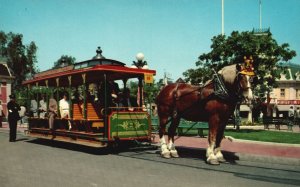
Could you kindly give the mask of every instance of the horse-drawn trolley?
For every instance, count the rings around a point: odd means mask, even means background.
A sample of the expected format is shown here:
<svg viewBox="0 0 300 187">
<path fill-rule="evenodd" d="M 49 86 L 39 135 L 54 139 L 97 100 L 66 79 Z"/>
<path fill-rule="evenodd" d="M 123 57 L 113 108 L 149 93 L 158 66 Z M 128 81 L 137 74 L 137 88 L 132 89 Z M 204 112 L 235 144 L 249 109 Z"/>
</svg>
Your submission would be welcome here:
<svg viewBox="0 0 300 187">
<path fill-rule="evenodd" d="M 145 82 L 152 80 L 157 71 L 135 67 L 137 68 L 128 67 L 123 63 L 119 61 L 105 58 L 101 55 L 102 51 L 98 49 L 97 54 L 93 59 L 77 63 L 67 66 L 42 72 L 37 74 L 31 79 L 23 82 L 23 85 L 27 87 L 27 108 L 33 108 L 32 103 L 36 103 L 35 109 L 31 109 L 31 114 L 29 118 L 28 135 L 34 137 L 69 142 L 91 146 L 100 147 L 119 141 L 133 140 L 146 141 L 150 140 L 151 134 L 151 121 L 148 113 L 143 106 L 143 91 L 138 93 L 137 99 L 130 96 L 130 89 L 128 86 L 128 81 L 138 81 L 138 90 L 143 90 L 143 86 Z M 123 84 L 122 88 L 118 87 Z"/>
</svg>

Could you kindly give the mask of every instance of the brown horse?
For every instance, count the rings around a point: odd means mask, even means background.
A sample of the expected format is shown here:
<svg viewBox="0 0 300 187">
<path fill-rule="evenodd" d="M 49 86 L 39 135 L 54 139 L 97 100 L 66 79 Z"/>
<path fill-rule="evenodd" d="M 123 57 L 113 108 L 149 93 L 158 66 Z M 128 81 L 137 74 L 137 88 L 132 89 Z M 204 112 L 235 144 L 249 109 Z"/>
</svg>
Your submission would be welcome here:
<svg viewBox="0 0 300 187">
<path fill-rule="evenodd" d="M 215 72 L 214 78 L 201 87 L 183 83 L 176 83 L 167 85 L 161 90 L 156 99 L 158 110 L 159 121 L 160 125 L 159 132 L 161 148 L 161 155 L 166 158 L 174 157 L 178 157 L 174 142 L 174 136 L 181 118 L 191 121 L 204 121 L 209 122 L 209 132 L 208 139 L 209 145 L 206 154 L 208 164 L 218 164 L 225 161 L 221 152 L 220 146 L 229 117 L 233 114 L 236 104 L 244 98 L 251 98 L 252 94 L 250 80 L 250 76 L 243 73 L 240 65 L 231 65 L 225 67 L 218 72 L 218 76 Z M 172 121 L 168 130 L 168 145 L 166 142 L 163 135 L 165 134 L 166 126 L 169 121 Z"/>
</svg>

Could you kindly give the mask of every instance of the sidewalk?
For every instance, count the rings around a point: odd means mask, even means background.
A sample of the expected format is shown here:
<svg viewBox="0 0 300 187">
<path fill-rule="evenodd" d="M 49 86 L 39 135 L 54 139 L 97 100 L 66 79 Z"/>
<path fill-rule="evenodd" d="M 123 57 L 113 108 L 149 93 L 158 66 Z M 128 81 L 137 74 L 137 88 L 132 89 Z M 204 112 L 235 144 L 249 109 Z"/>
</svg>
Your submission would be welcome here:
<svg viewBox="0 0 300 187">
<path fill-rule="evenodd" d="M 23 124 L 23 125 L 18 124 L 17 127 L 17 133 L 24 133 L 25 130 L 27 130 L 27 124 Z M 0 132 L 1 130 L 4 131 L 9 131 L 9 126 L 7 122 L 2 122 L 2 128 L 0 128 Z"/>
<path fill-rule="evenodd" d="M 235 139 L 232 137 L 227 137 L 222 140 L 221 147 L 222 151 L 232 153 L 239 158 L 237 160 L 252 161 L 260 161 L 269 163 L 273 163 L 295 165 L 300 166 L 300 144 L 289 144 L 279 143 L 265 142 L 245 140 Z M 176 147 L 180 147 L 188 149 L 199 149 L 206 150 L 208 146 L 208 142 L 207 137 L 203 138 L 194 136 L 195 137 L 177 136 L 176 135 L 175 140 Z M 240 129 L 252 129 L 263 130 L 265 126 L 241 126 Z M 300 137 L 300 131 L 299 126 L 293 126 L 293 133 L 299 133 Z M 159 137 L 156 133 L 154 141 L 159 146 Z M 277 131 L 274 126 L 270 126 L 269 130 L 273 131 Z M 284 128 L 279 132 L 291 132 Z M 233 129 L 233 126 L 227 126 L 226 129 Z M 167 136 L 164 137 L 167 139 Z"/>
<path fill-rule="evenodd" d="M 292 165 L 296 165 L 300 166 L 300 144 L 285 144 L 281 143 L 261 142 L 256 141 L 244 140 L 235 139 L 231 137 L 227 137 L 222 140 L 221 147 L 223 154 L 226 152 L 233 154 L 239 159 L 237 160 L 246 161 L 259 161 L 269 163 L 285 164 Z M 189 137 L 179 136 L 181 137 L 176 136 L 175 141 L 176 147 L 179 147 L 187 149 L 199 149 L 206 150 L 208 146 L 208 142 L 207 138 L 195 137 Z M 155 134 L 154 142 L 159 146 L 159 136 Z M 164 137 L 167 139 L 167 136 Z"/>
<path fill-rule="evenodd" d="M 222 151 L 232 153 L 239 158 L 237 160 L 257 161 L 259 160 L 265 162 L 283 164 L 289 164 L 296 165 L 300 166 L 300 144 L 291 144 L 275 143 L 263 142 L 244 140 L 235 139 L 231 137 L 226 137 L 222 142 L 221 147 Z M 176 136 L 175 139 L 175 143 L 177 147 L 181 147 L 185 149 L 200 149 L 204 150 L 208 147 L 208 143 L 207 138 L 196 137 Z M 28 127 L 18 125 L 17 129 L 18 133 L 23 133 Z M 7 123 L 3 122 L 3 126 L 0 131 L 9 131 Z M 153 143 L 159 146 L 159 137 L 156 133 Z M 293 132 L 300 134 L 299 127 L 294 127 Z M 250 127 L 247 128 L 263 129 L 263 127 L 259 126 Z M 245 126 L 240 128 L 246 128 Z M 164 137 L 167 139 L 167 136 Z M 231 128 L 230 126 L 227 128 Z"/>
</svg>

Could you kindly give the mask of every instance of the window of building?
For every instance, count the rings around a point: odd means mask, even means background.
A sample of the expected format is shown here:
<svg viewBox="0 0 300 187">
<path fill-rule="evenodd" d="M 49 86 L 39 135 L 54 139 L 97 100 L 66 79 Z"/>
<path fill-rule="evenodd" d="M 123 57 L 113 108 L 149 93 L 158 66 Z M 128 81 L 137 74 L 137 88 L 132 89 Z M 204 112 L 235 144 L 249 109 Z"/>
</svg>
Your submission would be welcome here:
<svg viewBox="0 0 300 187">
<path fill-rule="evenodd" d="M 285 89 L 280 89 L 280 97 L 285 97 Z"/>
<path fill-rule="evenodd" d="M 296 89 L 296 99 L 299 99 L 300 97 L 300 90 L 298 89 Z"/>
</svg>

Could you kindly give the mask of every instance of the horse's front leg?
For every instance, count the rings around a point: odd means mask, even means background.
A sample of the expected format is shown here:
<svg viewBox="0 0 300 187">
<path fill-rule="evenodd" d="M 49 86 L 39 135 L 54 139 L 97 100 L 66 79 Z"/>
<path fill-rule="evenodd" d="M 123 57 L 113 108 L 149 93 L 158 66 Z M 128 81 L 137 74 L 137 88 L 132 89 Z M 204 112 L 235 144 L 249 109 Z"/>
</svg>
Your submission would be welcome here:
<svg viewBox="0 0 300 187">
<path fill-rule="evenodd" d="M 177 128 L 179 124 L 180 120 L 181 119 L 177 118 L 178 117 L 172 119 L 172 122 L 168 130 L 168 139 L 169 141 L 168 148 L 172 157 L 177 158 L 179 157 L 178 153 L 175 147 L 174 138 L 176 131 Z"/>
<path fill-rule="evenodd" d="M 209 121 L 209 130 L 208 139 L 209 145 L 207 149 L 206 154 L 207 160 L 206 160 L 208 164 L 217 165 L 219 165 L 220 164 L 217 157 L 215 153 L 216 141 L 217 134 L 219 122 L 219 116 L 217 115 L 211 115 Z"/>
<path fill-rule="evenodd" d="M 170 157 L 170 152 L 167 145 L 166 141 L 164 137 L 165 132 L 167 123 L 167 119 L 169 118 L 166 117 L 160 117 L 160 123 L 159 134 L 160 142 L 161 152 L 161 156 L 165 158 L 170 158 L 171 156 Z"/>
<path fill-rule="evenodd" d="M 221 151 L 221 143 L 224 136 L 224 132 L 226 125 L 226 123 L 222 123 L 222 125 L 221 123 L 217 132 L 216 141 L 216 149 L 215 147 L 214 152 L 219 162 L 226 162 L 226 160 L 225 160 L 223 155 Z"/>
</svg>

